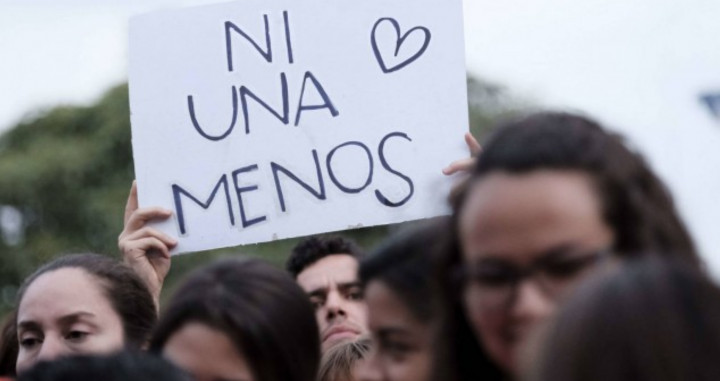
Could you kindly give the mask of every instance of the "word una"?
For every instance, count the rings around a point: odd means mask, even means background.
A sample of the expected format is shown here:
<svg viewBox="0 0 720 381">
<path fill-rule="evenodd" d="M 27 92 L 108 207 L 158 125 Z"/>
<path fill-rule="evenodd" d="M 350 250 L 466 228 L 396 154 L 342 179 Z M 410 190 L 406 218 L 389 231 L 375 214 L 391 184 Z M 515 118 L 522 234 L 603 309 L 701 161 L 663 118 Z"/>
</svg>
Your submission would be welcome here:
<svg viewBox="0 0 720 381">
<path fill-rule="evenodd" d="M 198 120 L 193 94 L 187 96 L 187 103 L 188 111 L 193 127 L 203 138 L 213 141 L 221 141 L 231 134 L 237 122 L 238 116 L 238 109 L 241 107 L 244 121 L 245 135 L 250 134 L 249 100 L 253 101 L 259 105 L 285 125 L 290 124 L 289 89 L 287 77 L 285 72 L 281 72 L 279 76 L 279 82 L 282 112 L 271 106 L 254 92 L 244 85 L 239 88 L 232 86 L 230 91 L 232 110 L 229 127 L 225 128 L 222 133 L 214 135 L 207 132 Z M 312 72 L 306 71 L 300 86 L 299 99 L 294 118 L 294 126 L 299 126 L 301 116 L 304 111 L 327 109 L 332 117 L 337 117 L 339 112 L 319 80 Z M 273 63 L 273 55 L 272 42 L 268 14 L 263 15 L 265 43 L 263 47 L 246 33 L 242 28 L 229 21 L 225 21 L 225 41 L 228 72 L 234 72 L 233 51 L 233 37 L 238 38 L 242 37 L 241 41 L 247 41 L 269 65 Z M 288 12 L 284 10 L 283 15 L 284 34 L 287 52 L 288 64 L 294 64 L 293 54 Z M 323 101 L 319 104 L 305 104 L 306 91 L 310 91 L 312 87 Z M 217 131 L 214 127 L 212 130 Z"/>
</svg>

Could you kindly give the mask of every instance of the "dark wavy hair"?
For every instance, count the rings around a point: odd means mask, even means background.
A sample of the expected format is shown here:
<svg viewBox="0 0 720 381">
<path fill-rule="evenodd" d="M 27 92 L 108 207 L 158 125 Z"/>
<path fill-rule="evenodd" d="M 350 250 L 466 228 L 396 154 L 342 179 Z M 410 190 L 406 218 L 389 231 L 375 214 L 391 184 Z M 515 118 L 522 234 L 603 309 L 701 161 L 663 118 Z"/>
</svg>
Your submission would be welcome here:
<svg viewBox="0 0 720 381">
<path fill-rule="evenodd" d="M 293 248 L 286 263 L 286 270 L 296 278 L 303 270 L 324 257 L 337 254 L 347 254 L 358 259 L 364 257 L 364 252 L 353 240 L 339 236 L 328 235 L 330 236 L 311 236 L 303 239 Z"/>
<path fill-rule="evenodd" d="M 439 282 L 445 303 L 441 339 L 450 340 L 441 356 L 439 368 L 446 374 L 440 380 L 468 380 L 484 377 L 490 380 L 503 378 L 502 373 L 494 364 L 476 360 L 488 358 L 475 338 L 460 303 L 459 291 L 452 281 L 451 271 L 462 261 L 457 233 L 459 215 L 474 183 L 492 173 L 500 172 L 520 174 L 541 170 L 577 171 L 588 175 L 601 202 L 602 217 L 615 234 L 613 252 L 620 256 L 629 257 L 650 253 L 677 258 L 696 268 L 703 267 L 692 239 L 676 210 L 670 192 L 649 167 L 641 155 L 628 148 L 620 136 L 606 131 L 596 122 L 586 117 L 562 112 L 544 112 L 533 114 L 500 126 L 484 145 L 468 180 L 459 191 L 453 194 L 450 201 L 453 212 L 444 250 L 438 265 Z"/>
<path fill-rule="evenodd" d="M 197 270 L 190 274 L 173 296 L 157 326 L 150 343 L 150 350 L 160 354 L 168 340 L 187 323 L 200 323 L 223 332 L 246 358 L 256 379 L 264 381 L 315 381 L 320 359 L 320 339 L 313 308 L 304 292 L 287 273 L 258 259 L 224 259 Z"/>
</svg>

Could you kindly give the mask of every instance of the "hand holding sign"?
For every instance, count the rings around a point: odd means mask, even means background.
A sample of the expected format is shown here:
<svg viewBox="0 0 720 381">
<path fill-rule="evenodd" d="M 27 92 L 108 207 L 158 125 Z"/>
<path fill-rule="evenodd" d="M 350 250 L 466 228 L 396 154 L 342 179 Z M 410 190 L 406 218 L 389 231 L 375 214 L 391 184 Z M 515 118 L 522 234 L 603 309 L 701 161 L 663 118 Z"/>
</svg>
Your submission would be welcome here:
<svg viewBox="0 0 720 381">
<path fill-rule="evenodd" d="M 372 30 L 371 37 L 371 43 L 376 58 L 383 72 L 387 74 L 397 71 L 410 64 L 422 56 L 429 44 L 431 39 L 431 33 L 427 28 L 420 26 L 412 28 L 402 35 L 399 24 L 394 18 L 381 18 L 375 24 Z M 413 54 L 409 48 L 403 52 L 406 58 L 402 59 L 393 66 L 388 66 L 387 62 L 390 58 L 387 53 L 383 54 L 378 46 L 377 36 L 379 28 L 392 26 L 396 34 L 394 51 L 392 58 L 398 59 L 404 42 L 410 37 L 418 38 L 422 38 L 422 43 Z"/>
<path fill-rule="evenodd" d="M 124 228 L 118 238 L 118 246 L 123 256 L 123 261 L 137 273 L 145 283 L 151 293 L 157 307 L 159 307 L 160 294 L 164 280 L 170 268 L 170 255 L 169 250 L 177 244 L 176 240 L 154 228 L 146 226 L 149 221 L 156 220 L 164 220 L 170 217 L 171 211 L 157 207 L 138 209 L 137 184 L 133 182 L 125 209 Z"/>
<path fill-rule="evenodd" d="M 468 157 L 456 160 L 443 169 L 443 173 L 448 176 L 457 173 L 466 173 L 472 170 L 477 161 L 477 157 L 480 153 L 482 149 L 481 145 L 471 133 L 467 132 L 464 136 L 464 139 L 470 153 L 470 157 Z"/>
</svg>

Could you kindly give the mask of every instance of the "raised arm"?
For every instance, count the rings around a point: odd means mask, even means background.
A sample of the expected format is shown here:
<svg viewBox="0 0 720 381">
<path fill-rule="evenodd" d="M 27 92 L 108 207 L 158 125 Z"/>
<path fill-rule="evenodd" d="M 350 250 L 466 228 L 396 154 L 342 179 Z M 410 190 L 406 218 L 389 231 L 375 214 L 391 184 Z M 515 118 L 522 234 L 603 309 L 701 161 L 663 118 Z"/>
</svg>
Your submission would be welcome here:
<svg viewBox="0 0 720 381">
<path fill-rule="evenodd" d="M 170 251 L 177 243 L 175 239 L 154 228 L 145 225 L 150 221 L 167 219 L 172 215 L 172 211 L 157 207 L 138 209 L 137 185 L 134 180 L 126 205 L 124 220 L 124 228 L 118 238 L 118 246 L 122 254 L 124 262 L 132 268 L 146 284 L 150 291 L 158 308 L 160 295 L 164 280 L 171 266 Z"/>
</svg>

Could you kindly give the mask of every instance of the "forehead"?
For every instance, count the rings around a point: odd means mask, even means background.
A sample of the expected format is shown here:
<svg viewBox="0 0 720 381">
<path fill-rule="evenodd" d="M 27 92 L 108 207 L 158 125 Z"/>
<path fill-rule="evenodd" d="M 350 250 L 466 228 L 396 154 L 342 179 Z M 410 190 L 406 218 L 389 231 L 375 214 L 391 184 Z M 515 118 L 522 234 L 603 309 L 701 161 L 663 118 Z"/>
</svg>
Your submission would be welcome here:
<svg viewBox="0 0 720 381">
<path fill-rule="evenodd" d="M 250 366 L 243 355 L 239 352 L 234 344 L 225 333 L 200 323 L 191 322 L 184 325 L 170 336 L 163 349 L 163 355 L 177 366 L 190 373 L 199 379 L 252 380 L 252 372 Z"/>
<path fill-rule="evenodd" d="M 365 300 L 368 306 L 367 315 L 368 327 L 374 334 L 385 335 L 391 334 L 400 335 L 422 341 L 430 341 L 432 337 L 432 330 L 427 323 L 419 319 L 412 313 L 403 299 L 396 293 L 382 282 L 376 280 L 368 283 L 365 292 Z"/>
<path fill-rule="evenodd" d="M 324 257 L 307 267 L 297 275 L 297 283 L 306 291 L 324 287 L 329 287 L 334 284 L 356 282 L 358 278 L 358 262 L 356 258 L 348 254 L 334 254 Z"/>
<path fill-rule="evenodd" d="M 368 321 L 371 328 L 388 325 L 393 326 L 402 327 L 411 322 L 415 321 L 409 309 L 405 307 L 405 302 L 390 288 L 378 280 L 369 282 L 365 290 L 365 300 L 368 306 Z"/>
<path fill-rule="evenodd" d="M 517 253 L 539 253 L 560 245 L 575 245 L 605 240 L 610 231 L 603 220 L 600 200 L 593 188 L 590 178 L 581 172 L 573 171 L 541 170 L 523 174 L 491 173 L 472 186 L 466 203 L 460 215 L 460 239 L 464 256 L 486 253 L 501 254 L 511 256 Z"/>
<path fill-rule="evenodd" d="M 41 275 L 32 282 L 25 292 L 18 308 L 18 320 L 35 320 L 50 319 L 82 311 L 100 315 L 107 312 L 112 312 L 112 307 L 103 292 L 101 282 L 83 270 L 75 268 L 61 268 Z"/>
</svg>

